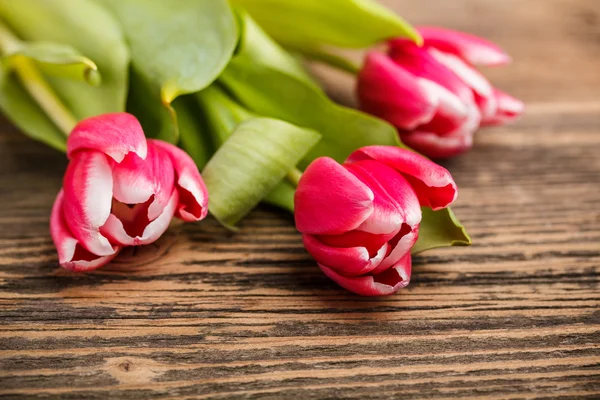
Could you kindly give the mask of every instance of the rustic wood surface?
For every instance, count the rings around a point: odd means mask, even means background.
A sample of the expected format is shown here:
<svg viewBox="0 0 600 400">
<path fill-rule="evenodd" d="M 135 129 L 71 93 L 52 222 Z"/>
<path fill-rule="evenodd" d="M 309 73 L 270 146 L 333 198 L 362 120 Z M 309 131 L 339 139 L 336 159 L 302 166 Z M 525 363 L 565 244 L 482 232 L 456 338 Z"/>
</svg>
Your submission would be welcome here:
<svg viewBox="0 0 600 400">
<path fill-rule="evenodd" d="M 64 156 L 28 140 L 3 119 L 0 124 L 0 396 L 4 398 L 209 398 L 452 398 L 465 396 L 492 398 L 599 398 L 600 391 L 600 0 L 387 0 L 412 23 L 444 25 L 486 36 L 506 48 L 515 57 L 513 66 L 485 71 L 498 86 L 527 101 L 527 113 L 515 126 L 479 131 L 474 152 L 447 163 L 461 189 L 455 211 L 472 233 L 474 246 L 431 251 L 416 258 L 411 286 L 388 298 L 362 298 L 349 294 L 325 278 L 304 250 L 290 214 L 264 207 L 252 213 L 236 235 L 227 232 L 211 219 L 202 223 L 175 226 L 158 244 L 125 252 L 115 263 L 92 274 L 72 274 L 59 269 L 48 231 L 49 212 L 66 164 Z M 348 100 L 350 87 L 333 78 L 330 85 L 334 94 Z"/>
</svg>

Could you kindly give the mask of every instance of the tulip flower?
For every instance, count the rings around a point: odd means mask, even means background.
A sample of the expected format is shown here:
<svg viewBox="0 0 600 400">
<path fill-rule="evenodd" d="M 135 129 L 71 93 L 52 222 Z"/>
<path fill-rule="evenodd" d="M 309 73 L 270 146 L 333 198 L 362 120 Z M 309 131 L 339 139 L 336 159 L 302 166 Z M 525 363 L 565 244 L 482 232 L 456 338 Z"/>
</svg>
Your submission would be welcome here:
<svg viewBox="0 0 600 400">
<path fill-rule="evenodd" d="M 444 168 L 409 150 L 388 146 L 366 146 L 352 153 L 342 166 L 331 158 L 321 157 L 312 162 L 301 177 L 295 195 L 295 216 L 296 226 L 303 236 L 304 245 L 326 275 L 343 287 L 358 294 L 368 296 L 389 295 L 409 284 L 411 273 L 411 250 L 417 239 L 422 215 L 420 206 L 425 206 L 437 210 L 447 207 L 457 197 L 457 188 L 449 172 Z"/>
<path fill-rule="evenodd" d="M 398 130 L 403 142 L 431 158 L 447 158 L 461 153 L 471 148 L 475 131 L 481 126 L 503 124 L 512 120 L 522 113 L 524 107 L 522 102 L 493 87 L 483 75 L 475 69 L 473 65 L 502 65 L 510 62 L 510 57 L 495 45 L 472 35 L 439 28 L 423 27 L 418 29 L 424 40 L 422 48 L 406 38 L 390 40 L 387 55 L 375 51 L 368 53 L 364 66 L 359 74 L 357 88 L 361 109 L 393 124 Z"/>
<path fill-rule="evenodd" d="M 63 187 L 56 199 L 52 211 L 50 225 L 52 237 L 58 252 L 60 265 L 69 270 L 84 271 L 99 268 L 112 260 L 123 247 L 149 244 L 155 241 L 164 233 L 174 215 L 185 221 L 199 221 L 207 215 L 208 194 L 194 161 L 182 150 L 161 140 L 147 140 L 137 119 L 126 112 L 97 116 L 82 121 L 72 130 L 67 143 L 67 155 L 70 161 L 63 182 Z"/>
</svg>

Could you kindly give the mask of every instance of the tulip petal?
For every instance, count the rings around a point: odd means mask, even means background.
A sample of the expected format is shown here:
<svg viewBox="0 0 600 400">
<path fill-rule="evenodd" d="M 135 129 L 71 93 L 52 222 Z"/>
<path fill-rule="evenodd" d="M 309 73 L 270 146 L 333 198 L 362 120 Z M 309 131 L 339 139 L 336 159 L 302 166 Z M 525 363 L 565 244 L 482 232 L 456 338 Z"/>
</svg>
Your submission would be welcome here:
<svg viewBox="0 0 600 400">
<path fill-rule="evenodd" d="M 105 154 L 97 152 L 79 151 L 68 165 L 63 181 L 64 197 L 63 213 L 75 238 L 82 244 L 85 249 L 99 256 L 106 256 L 113 255 L 115 251 L 109 241 L 100 233 L 99 229 L 106 221 L 110 213 L 112 204 L 113 180 L 109 162 Z"/>
<path fill-rule="evenodd" d="M 451 70 L 467 84 L 471 87 L 475 94 L 476 100 L 480 105 L 481 113 L 484 117 L 490 116 L 496 114 L 496 99 L 494 95 L 494 89 L 487 79 L 479 72 L 455 55 L 442 52 L 435 49 L 430 49 L 429 52 L 436 60 Z"/>
<path fill-rule="evenodd" d="M 67 155 L 71 159 L 74 153 L 83 150 L 95 150 L 106 154 L 117 162 L 121 162 L 128 153 L 132 152 L 138 155 L 142 159 L 146 158 L 147 150 L 146 140 L 141 125 L 133 115 L 123 112 L 118 113 L 105 114 L 83 120 L 77 124 L 69 136 L 67 144 Z"/>
<path fill-rule="evenodd" d="M 376 275 L 367 275 L 356 277 L 346 277 L 339 274 L 334 270 L 323 265 L 319 264 L 319 266 L 325 274 L 339 285 L 350 291 L 363 296 L 378 296 L 391 295 L 409 284 L 411 273 L 411 255 L 407 254 L 392 267 Z"/>
<path fill-rule="evenodd" d="M 501 65 L 509 63 L 512 58 L 496 45 L 479 37 L 465 33 L 451 30 L 434 27 L 418 27 L 417 29 L 423 38 L 425 47 L 432 47 L 444 52 L 453 54 L 474 65 Z"/>
<path fill-rule="evenodd" d="M 470 87 L 458 76 L 444 65 L 437 60 L 425 49 L 406 39 L 394 39 L 389 42 L 389 56 L 394 62 L 414 75 L 437 83 L 456 95 L 464 102 L 473 102 L 473 93 Z"/>
<path fill-rule="evenodd" d="M 477 106 L 471 103 L 468 119 L 460 126 L 452 132 L 442 135 L 429 131 L 418 130 L 413 132 L 400 132 L 403 142 L 415 150 L 431 158 L 438 159 L 448 158 L 462 153 L 472 148 L 474 135 L 480 124 L 481 118 Z"/>
<path fill-rule="evenodd" d="M 405 133 L 401 134 L 401 138 L 404 143 L 417 151 L 422 153 L 427 156 L 434 159 L 444 159 L 456 156 L 468 150 L 472 147 L 472 136 L 443 136 L 430 132 L 414 131 L 416 132 Z"/>
<path fill-rule="evenodd" d="M 131 206 L 144 203 L 154 196 L 154 200 L 147 209 L 148 220 L 152 221 L 160 215 L 171 197 L 174 185 L 174 169 L 169 157 L 160 147 L 154 146 L 154 141 L 148 141 L 147 157 L 143 160 L 133 153 L 127 155 L 121 163 L 113 163 L 112 167 L 114 183 L 114 190 L 113 197 L 120 202 Z"/>
<path fill-rule="evenodd" d="M 177 176 L 176 185 L 179 192 L 179 203 L 176 210 L 176 216 L 181 219 L 187 222 L 192 222 L 201 220 L 206 217 L 208 210 L 208 201 L 209 197 L 208 192 L 197 166 L 192 159 L 186 152 L 175 146 L 159 140 L 148 140 L 149 144 L 160 148 L 169 156 L 175 170 Z"/>
<path fill-rule="evenodd" d="M 428 206 L 435 210 L 444 208 L 454 201 L 457 196 L 457 187 L 451 175 L 447 170 L 424 157 L 409 150 L 391 146 L 367 146 L 361 148 L 354 152 L 348 157 L 347 162 L 354 162 L 371 159 L 385 164 L 402 173 L 413 188 L 422 206 Z"/>
<path fill-rule="evenodd" d="M 159 216 L 155 219 L 147 224 L 139 235 L 131 236 L 131 232 L 127 231 L 122 221 L 114 214 L 110 215 L 105 225 L 101 228 L 101 232 L 108 237 L 112 241 L 118 243 L 123 246 L 134 246 L 150 244 L 156 241 L 167 229 L 173 217 L 179 200 L 178 192 L 174 190 L 168 202 Z"/>
<path fill-rule="evenodd" d="M 304 234 L 303 239 L 305 248 L 319 264 L 327 265 L 327 267 L 337 271 L 341 275 L 349 277 L 358 276 L 367 273 L 376 268 L 386 255 L 388 251 L 388 246 L 385 242 L 382 247 L 373 254 L 369 254 L 369 251 L 364 247 L 336 247 L 327 245 L 316 237 L 312 235 Z"/>
<path fill-rule="evenodd" d="M 435 115 L 431 120 L 416 129 L 421 130 L 436 132 L 443 135 L 454 131 L 462 126 L 469 117 L 469 108 L 468 103 L 463 102 L 460 98 L 442 86 L 434 82 L 419 77 L 416 82 L 430 94 L 431 98 L 435 99 L 436 111 Z"/>
<path fill-rule="evenodd" d="M 421 219 L 421 212 L 418 199 L 413 189 L 409 183 L 399 172 L 383 163 L 371 160 L 363 160 L 352 163 L 345 163 L 344 167 L 350 171 L 371 189 L 375 195 L 374 202 L 374 212 L 356 229 L 374 234 L 390 234 L 395 235 L 401 228 L 403 223 L 408 223 L 411 227 L 418 225 Z"/>
<path fill-rule="evenodd" d="M 404 257 L 411 252 L 411 250 L 418 238 L 419 226 L 412 227 L 407 224 L 405 224 L 400 232 L 396 236 L 394 239 L 389 242 L 389 253 L 379 265 L 375 269 L 370 272 L 373 274 L 378 274 L 395 265 Z"/>
<path fill-rule="evenodd" d="M 489 97 L 483 97 L 476 94 L 475 99 L 478 108 L 480 112 L 480 126 L 483 125 L 483 120 L 489 120 L 498 114 L 498 103 L 496 97 L 493 95 Z"/>
<path fill-rule="evenodd" d="M 482 122 L 483 125 L 490 126 L 501 125 L 510 122 L 520 116 L 524 110 L 524 104 L 519 100 L 497 89 L 494 89 L 494 96 L 497 102 L 497 107 L 496 114 L 488 118 L 485 118 Z"/>
<path fill-rule="evenodd" d="M 385 55 L 375 52 L 371 52 L 366 56 L 365 64 L 358 77 L 357 90 L 361 110 L 381 118 L 399 128 L 411 130 L 422 124 L 429 122 L 434 116 L 437 106 L 437 96 L 431 95 L 430 91 L 420 85 L 414 75 L 402 68 Z"/>
<path fill-rule="evenodd" d="M 130 238 L 141 237 L 145 229 L 151 221 L 148 217 L 150 204 L 154 203 L 154 196 L 151 196 L 146 202 L 134 205 L 122 203 L 115 199 L 113 201 L 111 212 L 106 224 L 101 228 L 101 232 L 113 242 L 117 242 L 123 245 L 130 245 L 135 242 L 128 240 L 124 241 L 117 239 L 107 231 L 105 227 L 112 224 L 111 219 L 116 218 L 120 221 L 120 225 L 124 231 Z"/>
<path fill-rule="evenodd" d="M 57 196 L 52 209 L 50 224 L 51 235 L 58 252 L 59 263 L 64 269 L 75 271 L 89 271 L 101 267 L 111 261 L 118 253 L 120 249 L 115 246 L 113 255 L 105 256 L 98 256 L 86 250 L 70 232 L 63 215 L 64 193 L 62 189 Z"/>
<path fill-rule="evenodd" d="M 341 234 L 355 229 L 373 213 L 374 193 L 356 177 L 331 158 L 321 157 L 312 162 L 302 175 L 294 199 L 296 229 L 303 233 L 322 235 L 330 235 Z"/>
<path fill-rule="evenodd" d="M 370 257 L 374 257 L 381 248 L 390 240 L 394 238 L 400 229 L 398 229 L 389 234 L 375 234 L 358 230 L 351 231 L 338 235 L 322 235 L 316 236 L 317 239 L 328 246 L 348 248 L 353 247 L 361 247 L 366 248 L 369 253 Z"/>
</svg>

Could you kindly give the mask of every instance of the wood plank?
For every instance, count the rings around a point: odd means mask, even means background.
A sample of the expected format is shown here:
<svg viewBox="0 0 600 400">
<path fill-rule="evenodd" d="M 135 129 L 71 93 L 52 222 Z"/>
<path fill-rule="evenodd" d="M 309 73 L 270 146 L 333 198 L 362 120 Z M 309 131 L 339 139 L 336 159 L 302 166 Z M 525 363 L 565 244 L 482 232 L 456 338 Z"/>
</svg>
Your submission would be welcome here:
<svg viewBox="0 0 600 400">
<path fill-rule="evenodd" d="M 228 233 L 211 218 L 199 224 L 176 225 L 155 245 L 125 251 L 112 265 L 90 274 L 75 274 L 60 270 L 48 232 L 48 216 L 65 167 L 64 156 L 28 140 L 3 119 L 0 123 L 0 397 L 5 398 L 248 398 L 493 398 L 597 398 L 600 394 L 600 171 L 599 28 L 600 2 L 587 0 L 426 0 L 418 2 L 386 0 L 414 23 L 443 25 L 483 35 L 503 45 L 515 58 L 513 66 L 487 72 L 499 86 L 528 101 L 526 115 L 514 126 L 481 130 L 473 152 L 445 163 L 459 183 L 460 193 L 455 211 L 471 232 L 475 243 L 471 248 L 439 249 L 416 257 L 411 286 L 388 298 L 361 298 L 347 293 L 325 278 L 304 250 L 290 214 L 263 206 L 248 216 L 237 234 Z M 349 102 L 349 89 L 340 76 L 327 79 L 334 93 Z"/>
</svg>

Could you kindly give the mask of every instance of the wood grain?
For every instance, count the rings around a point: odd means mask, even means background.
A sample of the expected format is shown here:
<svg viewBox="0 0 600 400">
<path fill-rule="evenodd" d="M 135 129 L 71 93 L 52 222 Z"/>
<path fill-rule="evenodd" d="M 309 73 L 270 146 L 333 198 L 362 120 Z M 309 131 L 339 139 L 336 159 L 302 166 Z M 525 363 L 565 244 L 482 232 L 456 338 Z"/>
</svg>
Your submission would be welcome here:
<svg viewBox="0 0 600 400">
<path fill-rule="evenodd" d="M 4 120 L 0 124 L 0 398 L 128 399 L 183 398 L 321 399 L 344 398 L 598 398 L 600 394 L 600 69 L 600 3 L 595 0 L 428 0 L 387 2 L 415 24 L 439 24 L 487 36 L 504 46 L 516 59 L 511 67 L 486 71 L 500 87 L 526 100 L 529 109 L 521 121 L 510 127 L 481 130 L 473 152 L 446 163 L 461 187 L 455 210 L 474 238 L 474 247 L 435 250 L 416 257 L 411 285 L 393 297 L 372 299 L 353 296 L 326 279 L 305 251 L 289 214 L 263 206 L 242 223 L 241 232 L 231 235 L 211 219 L 202 223 L 175 226 L 155 245 L 127 251 L 108 267 L 90 274 L 73 274 L 59 269 L 48 231 L 48 216 L 66 164 L 63 156 L 25 138 Z M 333 94 L 348 100 L 344 79 L 331 78 L 328 85 Z"/>
</svg>

